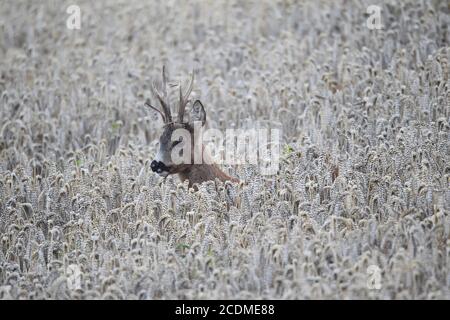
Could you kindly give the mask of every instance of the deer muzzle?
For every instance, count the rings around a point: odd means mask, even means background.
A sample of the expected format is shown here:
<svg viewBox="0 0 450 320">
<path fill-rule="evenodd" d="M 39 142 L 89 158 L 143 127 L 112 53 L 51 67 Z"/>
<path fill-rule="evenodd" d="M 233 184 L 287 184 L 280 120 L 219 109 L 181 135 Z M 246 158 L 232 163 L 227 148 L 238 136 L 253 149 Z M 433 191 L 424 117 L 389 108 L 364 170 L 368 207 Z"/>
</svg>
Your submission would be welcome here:
<svg viewBox="0 0 450 320">
<path fill-rule="evenodd" d="M 163 162 L 159 161 L 153 160 L 150 166 L 153 172 L 154 172 L 161 175 L 166 175 L 169 173 L 169 169 Z"/>
</svg>

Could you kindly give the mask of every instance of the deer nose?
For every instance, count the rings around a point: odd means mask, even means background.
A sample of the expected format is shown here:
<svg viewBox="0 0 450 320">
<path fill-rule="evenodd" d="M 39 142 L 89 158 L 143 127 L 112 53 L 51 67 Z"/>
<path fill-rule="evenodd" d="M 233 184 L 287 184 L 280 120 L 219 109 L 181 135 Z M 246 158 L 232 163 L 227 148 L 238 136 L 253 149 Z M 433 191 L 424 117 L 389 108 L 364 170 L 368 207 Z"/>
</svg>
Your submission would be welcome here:
<svg viewBox="0 0 450 320">
<path fill-rule="evenodd" d="M 153 160 L 150 165 L 153 172 L 161 173 L 163 171 L 168 171 L 166 166 L 165 166 L 163 162 L 159 161 Z"/>
<path fill-rule="evenodd" d="M 159 163 L 161 162 L 154 160 L 151 163 L 151 168 L 153 172 L 156 172 L 159 166 Z"/>
</svg>

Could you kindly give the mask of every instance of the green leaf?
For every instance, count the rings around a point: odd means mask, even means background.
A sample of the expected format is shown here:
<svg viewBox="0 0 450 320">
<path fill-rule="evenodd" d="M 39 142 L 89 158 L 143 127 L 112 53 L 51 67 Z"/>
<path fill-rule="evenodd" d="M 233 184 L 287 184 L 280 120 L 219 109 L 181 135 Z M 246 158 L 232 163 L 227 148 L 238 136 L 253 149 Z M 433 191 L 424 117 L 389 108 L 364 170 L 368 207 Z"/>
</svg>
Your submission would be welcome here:
<svg viewBox="0 0 450 320">
<path fill-rule="evenodd" d="M 294 151 L 294 148 L 291 146 L 287 144 L 286 143 L 284 150 L 284 154 L 287 155 L 288 155 Z"/>
</svg>

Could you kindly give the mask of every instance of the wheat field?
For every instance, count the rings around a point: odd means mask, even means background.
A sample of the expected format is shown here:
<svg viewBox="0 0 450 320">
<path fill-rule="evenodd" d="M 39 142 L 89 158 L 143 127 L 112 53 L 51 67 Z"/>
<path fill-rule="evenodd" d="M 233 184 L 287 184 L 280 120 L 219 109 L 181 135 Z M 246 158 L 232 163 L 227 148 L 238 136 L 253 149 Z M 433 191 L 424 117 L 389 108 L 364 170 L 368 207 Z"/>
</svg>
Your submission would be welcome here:
<svg viewBox="0 0 450 320">
<path fill-rule="evenodd" d="M 0 298 L 7 299 L 450 299 L 450 217 L 450 113 L 449 72 L 450 7 L 446 1 L 271 0 L 259 1 L 37 1 L 5 0 L 0 7 Z M 282 129 L 280 166 L 277 175 L 263 176 L 253 165 L 225 166 L 226 171 L 247 183 L 242 185 L 206 182 L 196 192 L 174 176 L 163 179 L 150 170 L 163 124 L 156 113 L 144 106 L 153 80 L 159 80 L 162 66 L 167 65 L 172 81 L 185 81 L 195 69 L 194 94 L 204 102 L 210 128 L 251 128 L 255 123 Z M 66 8 L 74 3 L 81 8 L 81 29 L 68 29 Z M 367 24 L 369 5 L 380 5 L 382 29 L 370 29 Z"/>
</svg>

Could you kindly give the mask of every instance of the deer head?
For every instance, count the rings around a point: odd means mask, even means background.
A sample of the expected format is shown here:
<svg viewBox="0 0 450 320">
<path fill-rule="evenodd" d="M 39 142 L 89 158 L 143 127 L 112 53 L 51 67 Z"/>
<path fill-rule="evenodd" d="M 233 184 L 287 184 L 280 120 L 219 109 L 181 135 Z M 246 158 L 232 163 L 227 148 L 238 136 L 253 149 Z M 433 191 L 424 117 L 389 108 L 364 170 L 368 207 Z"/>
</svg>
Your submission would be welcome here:
<svg viewBox="0 0 450 320">
<path fill-rule="evenodd" d="M 183 93 L 181 82 L 179 88 L 179 97 L 177 118 L 173 119 L 167 91 L 167 80 L 165 68 L 163 66 L 162 77 L 162 87 L 159 91 L 153 83 L 152 88 L 152 93 L 159 102 L 161 109 L 155 108 L 148 99 L 145 104 L 159 113 L 164 121 L 164 128 L 159 140 L 159 149 L 154 159 L 151 163 L 151 167 L 152 171 L 164 177 L 176 173 L 180 174 L 187 171 L 191 167 L 194 162 L 194 146 L 199 137 L 194 136 L 194 125 L 202 127 L 206 124 L 206 112 L 201 102 L 197 99 L 193 104 L 189 115 L 189 119 L 185 122 L 185 109 L 190 102 L 189 97 L 193 88 L 194 74 L 192 73 L 189 84 Z M 174 154 L 179 159 L 184 159 L 184 161 L 174 161 Z M 190 154 L 182 154 L 187 151 Z"/>
</svg>

